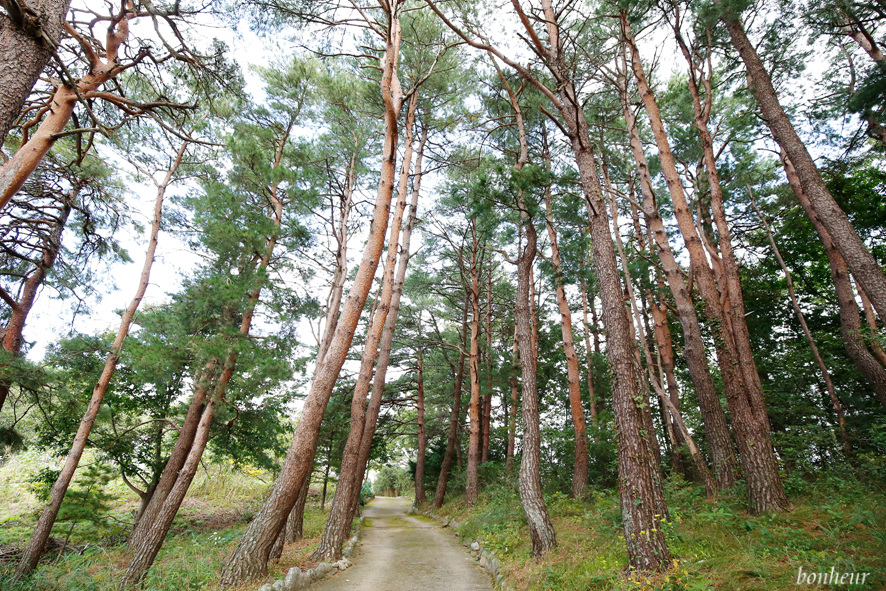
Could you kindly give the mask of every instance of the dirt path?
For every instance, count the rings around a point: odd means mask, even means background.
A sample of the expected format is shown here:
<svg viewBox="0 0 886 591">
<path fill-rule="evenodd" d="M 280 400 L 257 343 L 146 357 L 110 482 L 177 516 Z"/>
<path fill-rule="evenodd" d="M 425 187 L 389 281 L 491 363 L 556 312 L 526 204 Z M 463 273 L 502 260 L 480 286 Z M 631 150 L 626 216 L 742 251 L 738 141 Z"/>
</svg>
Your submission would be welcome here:
<svg viewBox="0 0 886 591">
<path fill-rule="evenodd" d="M 490 576 L 482 570 L 457 540 L 454 534 L 430 521 L 408 515 L 409 501 L 403 498 L 377 497 L 363 512 L 366 522 L 354 566 L 310 588 L 316 591 L 489 591 L 493 588 Z"/>
</svg>

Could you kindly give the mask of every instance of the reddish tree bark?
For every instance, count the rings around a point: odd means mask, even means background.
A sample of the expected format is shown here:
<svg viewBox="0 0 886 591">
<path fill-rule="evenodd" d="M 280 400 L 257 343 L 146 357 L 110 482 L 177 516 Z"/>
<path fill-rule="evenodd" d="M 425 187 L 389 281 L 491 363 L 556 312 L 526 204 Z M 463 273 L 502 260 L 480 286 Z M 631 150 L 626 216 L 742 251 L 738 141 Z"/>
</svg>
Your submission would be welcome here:
<svg viewBox="0 0 886 591">
<path fill-rule="evenodd" d="M 556 546 L 556 536 L 544 500 L 540 477 L 541 441 L 537 386 L 537 370 L 538 344 L 532 307 L 532 271 L 537 249 L 537 234 L 525 202 L 522 189 L 518 189 L 516 195 L 517 204 L 520 214 L 521 230 L 526 236 L 526 243 L 517 260 L 517 285 L 515 319 L 516 327 L 516 342 L 519 350 L 522 388 L 523 450 L 519 474 L 519 487 L 522 504 L 529 528 L 533 557 L 540 557 Z M 518 174 L 529 160 L 527 139 L 521 109 L 516 96 L 506 78 L 496 65 L 500 79 L 508 94 L 515 117 L 520 147 L 519 155 L 513 169 Z"/>
<path fill-rule="evenodd" d="M 384 108 L 385 132 L 379 184 L 369 237 L 359 268 L 328 351 L 316 373 L 292 441 L 271 495 L 245 533 L 237 547 L 224 566 L 221 578 L 222 586 L 231 587 L 245 580 L 253 579 L 266 573 L 269 553 L 279 531 L 283 527 L 312 466 L 321 422 L 334 385 L 348 352 L 383 250 L 394 184 L 396 151 L 398 135 L 397 122 L 402 100 L 402 94 L 397 74 L 400 39 L 399 11 L 401 7 L 400 1 L 389 5 L 385 52 L 381 60 L 382 72 L 380 84 Z"/>
<path fill-rule="evenodd" d="M 318 561 L 338 560 L 341 556 L 342 547 L 350 534 L 352 519 L 350 512 L 351 500 L 355 494 L 359 496 L 360 479 L 356 476 L 359 472 L 360 450 L 366 419 L 366 402 L 383 332 L 391 307 L 394 292 L 395 274 L 401 225 L 406 207 L 407 184 L 412 155 L 411 129 L 414 122 L 417 94 L 412 94 L 409 100 L 405 128 L 405 147 L 398 187 L 398 195 L 390 230 L 385 268 L 381 284 L 381 295 L 377 300 L 368 330 L 360 367 L 352 398 L 349 434 L 343 452 L 339 479 L 322 539 L 312 558 Z"/>
<path fill-rule="evenodd" d="M 485 353 L 487 384 L 487 390 L 483 400 L 482 406 L 483 410 L 481 427 L 482 437 L 481 463 L 485 464 L 489 458 L 491 414 L 493 391 L 492 358 L 492 266 L 490 261 L 487 272 L 487 281 L 486 336 L 486 349 Z"/>
<path fill-rule="evenodd" d="M 478 494 L 478 469 L 480 450 L 480 407 L 479 360 L 479 334 L 480 320 L 479 297 L 479 263 L 478 258 L 480 246 L 477 233 L 476 220 L 472 219 L 470 223 L 472 240 L 469 272 L 471 281 L 469 289 L 472 312 L 470 327 L 469 352 L 468 359 L 469 365 L 470 397 L 468 410 L 469 420 L 469 437 L 466 478 L 465 504 L 471 508 L 476 502 Z"/>
<path fill-rule="evenodd" d="M 724 412 L 709 367 L 699 320 L 680 267 L 676 261 L 657 205 L 650 172 L 637 128 L 635 115 L 627 95 L 626 77 L 622 75 L 619 80 L 623 109 L 633 155 L 636 163 L 642 198 L 642 207 L 649 234 L 655 244 L 666 280 L 674 299 L 684 336 L 684 355 L 697 396 L 716 478 L 720 487 L 729 488 L 735 483 L 737 463 Z"/>
<path fill-rule="evenodd" d="M 847 450 L 849 446 L 846 430 L 845 417 L 841 403 L 836 395 L 834 385 L 827 367 L 820 353 L 800 307 L 795 292 L 791 275 L 780 253 L 768 223 L 755 202 L 752 192 L 749 188 L 752 206 L 760 219 L 762 223 L 775 256 L 784 274 L 790 300 L 793 308 L 814 358 L 822 374 L 822 378 L 837 415 L 841 438 L 844 446 Z"/>
<path fill-rule="evenodd" d="M 58 138 L 71 118 L 76 104 L 80 99 L 107 98 L 98 90 L 104 83 L 114 78 L 126 68 L 119 58 L 120 47 L 126 42 L 129 32 L 129 21 L 136 16 L 131 2 L 126 2 L 119 19 L 108 28 L 105 46 L 99 54 L 91 43 L 65 24 L 66 30 L 79 41 L 90 63 L 89 73 L 78 80 L 74 86 L 58 83 L 50 104 L 43 107 L 46 114 L 36 131 L 0 169 L 0 210 L 17 193 Z"/>
<path fill-rule="evenodd" d="M 667 514 L 659 475 L 650 442 L 643 436 L 644 422 L 638 400 L 642 400 L 641 376 L 632 345 L 630 322 L 622 298 L 616 261 L 608 221 L 590 141 L 587 122 L 572 77 L 572 72 L 563 56 L 557 15 L 550 0 L 542 1 L 548 44 L 543 43 L 517 0 L 511 2 L 527 36 L 526 40 L 539 55 L 545 56 L 545 66 L 557 81 L 556 89 L 552 90 L 518 62 L 505 56 L 486 42 L 475 39 L 456 26 L 443 14 L 432 0 L 425 0 L 434 12 L 467 44 L 491 53 L 517 71 L 552 103 L 563 118 L 578 170 L 590 224 L 596 275 L 603 304 L 603 317 L 607 332 L 607 350 L 613 374 L 613 408 L 619 437 L 618 454 L 621 503 L 624 530 L 630 565 L 639 570 L 661 570 L 670 566 L 670 556 L 663 534 L 658 526 L 663 515 Z"/>
<path fill-rule="evenodd" d="M 838 251 L 832 238 L 814 210 L 800 183 L 795 170 L 786 154 L 782 152 L 782 159 L 787 178 L 791 187 L 822 241 L 826 252 L 837 297 L 842 337 L 847 354 L 871 386 L 879 402 L 886 408 L 886 371 L 865 345 L 862 323 L 851 282 L 848 266 Z"/>
<path fill-rule="evenodd" d="M 22 284 L 17 302 L 4 292 L 4 300 L 11 306 L 11 314 L 6 327 L 2 334 L 2 348 L 16 357 L 20 354 L 23 341 L 23 333 L 27 319 L 48 272 L 53 267 L 60 251 L 62 235 L 74 204 L 82 187 L 78 185 L 73 188 L 65 198 L 53 222 L 38 263 L 28 274 Z M 11 385 L 8 381 L 0 381 L 0 411 L 4 407 Z"/>
<path fill-rule="evenodd" d="M 624 37 L 630 52 L 630 60 L 644 106 L 649 117 L 666 181 L 674 203 L 674 212 L 690 257 L 690 264 L 704 301 L 706 313 L 718 328 L 717 351 L 746 483 L 750 511 L 755 514 L 770 511 L 782 511 L 790 508 L 783 490 L 769 432 L 769 425 L 758 377 L 751 357 L 749 342 L 738 343 L 747 337 L 747 331 L 743 316 L 738 318 L 739 303 L 733 297 L 734 285 L 723 285 L 721 293 L 705 256 L 704 248 L 696 231 L 654 94 L 648 84 L 636 45 L 631 34 L 627 14 L 622 11 L 622 28 Z M 721 234 L 721 247 L 727 242 Z M 736 326 L 735 320 L 745 328 Z"/>
</svg>

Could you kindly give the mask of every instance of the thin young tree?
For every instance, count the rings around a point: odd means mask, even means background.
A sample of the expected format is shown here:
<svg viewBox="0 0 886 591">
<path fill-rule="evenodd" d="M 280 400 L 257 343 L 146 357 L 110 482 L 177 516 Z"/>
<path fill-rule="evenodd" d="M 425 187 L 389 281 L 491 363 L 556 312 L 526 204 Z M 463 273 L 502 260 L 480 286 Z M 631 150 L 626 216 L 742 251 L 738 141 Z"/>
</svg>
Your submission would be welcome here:
<svg viewBox="0 0 886 591">
<path fill-rule="evenodd" d="M 163 203 L 167 190 L 184 158 L 189 142 L 183 141 L 174 156 L 162 179 L 158 181 L 151 177 L 157 189 L 145 258 L 135 294 L 121 317 L 121 321 L 86 410 L 60 473 L 51 490 L 49 503 L 43 510 L 17 568 L 16 576 L 21 577 L 33 570 L 39 562 L 52 529 L 57 515 L 86 446 L 88 438 L 116 369 L 124 343 L 134 318 L 148 287 L 159 237 Z"/>
</svg>

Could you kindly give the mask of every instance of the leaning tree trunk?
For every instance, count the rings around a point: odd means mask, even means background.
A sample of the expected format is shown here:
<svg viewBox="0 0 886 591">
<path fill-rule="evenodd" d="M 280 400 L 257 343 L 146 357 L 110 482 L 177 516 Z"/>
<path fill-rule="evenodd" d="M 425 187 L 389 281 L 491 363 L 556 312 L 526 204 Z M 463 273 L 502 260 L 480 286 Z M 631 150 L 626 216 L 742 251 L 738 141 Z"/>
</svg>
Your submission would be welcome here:
<svg viewBox="0 0 886 591">
<path fill-rule="evenodd" d="M 838 251 L 832 238 L 814 210 L 800 183 L 795 170 L 786 154 L 782 151 L 782 160 L 788 181 L 822 241 L 826 252 L 838 301 L 841 332 L 847 354 L 871 386 L 881 404 L 886 409 L 886 371 L 866 346 L 863 335 L 862 323 L 851 282 L 848 266 Z"/>
<path fill-rule="evenodd" d="M 663 387 L 659 378 L 655 374 L 655 368 L 644 329 L 634 290 L 628 261 L 619 229 L 617 204 L 614 193 L 609 186 L 608 175 L 604 174 L 611 201 L 611 213 L 615 234 L 615 239 L 625 278 L 625 284 L 631 309 L 633 313 L 637 340 L 646 360 L 647 371 L 653 388 L 667 412 L 663 418 L 667 428 L 671 429 L 671 441 L 675 443 L 676 439 L 668 418 L 669 414 L 689 448 L 692 460 L 697 471 L 703 480 L 707 498 L 712 499 L 716 491 L 714 481 L 706 464 L 687 429 L 677 406 L 668 396 Z M 660 348 L 659 354 L 663 355 Z"/>
<path fill-rule="evenodd" d="M 194 440 L 179 474 L 150 528 L 145 533 L 140 545 L 136 547 L 126 571 L 121 580 L 119 589 L 128 589 L 140 584 L 157 555 L 198 468 L 209 437 L 210 430 L 222 391 L 220 378 L 219 383 L 214 390 L 209 402 L 204 410 L 195 434 Z M 225 366 L 223 375 L 234 369 L 230 355 Z"/>
<path fill-rule="evenodd" d="M 98 381 L 93 390 L 90 402 L 83 417 L 63 467 L 51 490 L 49 504 L 44 508 L 22 557 L 15 575 L 20 577 L 36 568 L 52 529 L 57 515 L 86 446 L 88 438 L 118 363 L 122 349 L 137 310 L 140 305 L 149 284 L 151 271 L 158 241 L 165 192 L 184 156 L 188 144 L 185 140 L 179 149 L 162 182 L 158 186 L 150 234 L 143 267 L 135 294 L 122 316 L 120 325 Z"/>
<path fill-rule="evenodd" d="M 654 94 L 648 85 L 637 48 L 631 35 L 626 13 L 622 12 L 622 24 L 625 40 L 630 50 L 631 62 L 644 106 L 649 116 L 666 181 L 674 203 L 674 211 L 690 257 L 690 264 L 705 303 L 706 314 L 718 327 L 717 351 L 746 483 L 750 511 L 755 514 L 770 511 L 783 511 L 789 508 L 781 483 L 771 441 L 762 395 L 758 390 L 759 378 L 748 378 L 754 361 L 742 356 L 749 354 L 750 346 L 740 346 L 735 343 L 747 332 L 737 330 L 732 321 L 737 316 L 734 309 L 727 312 L 705 255 L 704 248 L 695 228 Z M 724 294 L 731 288 L 723 285 Z M 730 299 L 732 306 L 737 304 Z"/>
<path fill-rule="evenodd" d="M 794 288 L 792 277 L 780 253 L 769 225 L 762 213 L 759 209 L 751 191 L 751 204 L 762 223 L 775 256 L 784 274 L 790 300 L 796 316 L 802 328 L 805 337 L 815 360 L 822 374 L 822 378 L 837 415 L 841 438 L 845 449 L 849 450 L 846 428 L 845 417 L 841 403 L 836 395 L 834 385 L 827 367 L 820 353 L 800 307 Z"/>
<path fill-rule="evenodd" d="M 61 39 L 70 0 L 32 0 L 28 2 L 2 2 L 7 14 L 0 16 L 0 85 L 4 90 L 0 95 L 0 148 L 4 143 L 7 135 L 19 116 L 24 103 L 53 54 L 56 47 Z"/>
<path fill-rule="evenodd" d="M 886 276 L 857 233 L 846 215 L 840 208 L 827 188 L 812 158 L 780 104 L 769 74 L 759 56 L 747 36 L 739 15 L 730 12 L 722 18 L 732 41 L 746 67 L 749 87 L 775 140 L 785 152 L 795 168 L 800 183 L 821 223 L 829 233 L 838 251 L 846 262 L 852 274 L 869 296 L 874 307 L 881 317 L 886 317 Z"/>
<path fill-rule="evenodd" d="M 52 227 L 38 263 L 26 278 L 22 285 L 18 301 L 7 301 L 11 308 L 10 317 L 2 336 L 2 348 L 16 357 L 20 354 L 23 341 L 23 332 L 27 319 L 48 272 L 53 267 L 61 249 L 61 238 L 80 188 L 79 184 L 67 195 L 63 202 L 58 215 L 52 222 Z M 0 410 L 2 410 L 12 384 L 7 381 L 0 381 Z"/>
<path fill-rule="evenodd" d="M 390 312 L 385 324 L 379 349 L 379 354 L 372 386 L 372 392 L 367 410 L 359 457 L 357 464 L 358 470 L 355 475 L 357 483 L 363 483 L 369 460 L 372 442 L 376 428 L 386 381 L 387 370 L 389 365 L 395 329 L 406 271 L 410 258 L 410 244 L 411 236 L 417 217 L 417 209 L 422 177 L 421 166 L 424 147 L 427 140 L 427 126 L 422 126 L 422 138 L 420 139 L 413 184 L 409 218 L 403 232 L 401 247 L 402 251 L 395 280 Z M 350 519 L 352 521 L 359 507 L 359 487 L 351 498 Z"/>
<path fill-rule="evenodd" d="M 210 430 L 218 405 L 224 400 L 227 389 L 234 372 L 238 355 L 236 346 L 232 346 L 227 353 L 222 369 L 196 430 L 191 447 L 173 485 L 152 522 L 145 525 L 146 529 L 138 545 L 129 544 L 133 554 L 120 585 L 121 590 L 140 584 L 157 555 L 196 473 L 207 444 Z M 267 269 L 273 257 L 283 219 L 283 201 L 278 195 L 279 183 L 274 183 L 267 191 L 272 208 L 271 217 L 273 228 L 260 260 L 256 261 L 256 277 L 259 278 L 250 293 L 242 314 L 238 337 L 242 339 L 248 339 L 256 308 L 263 289 Z M 273 167 L 278 168 L 292 128 L 291 123 L 279 140 Z"/>
<path fill-rule="evenodd" d="M 119 50 L 128 38 L 129 28 L 129 20 L 136 17 L 131 3 L 126 3 L 120 19 L 115 26 L 108 27 L 105 47 L 103 52 L 104 62 L 91 47 L 88 53 L 92 59 L 88 73 L 71 86 L 60 82 L 50 100 L 52 104 L 45 107 L 47 113 L 35 132 L 0 169 L 0 209 L 6 206 L 8 202 L 21 188 L 53 145 L 73 115 L 74 109 L 79 100 L 95 98 L 101 86 L 118 75 L 123 69 L 118 58 Z"/>
<path fill-rule="evenodd" d="M 323 415 L 339 373 L 344 363 L 380 260 L 387 228 L 389 208 L 394 186 L 397 139 L 397 122 L 402 100 L 400 85 L 396 74 L 400 40 L 400 29 L 397 14 L 400 5 L 395 3 L 391 17 L 384 56 L 381 61 L 382 73 L 380 85 L 384 104 L 385 133 L 379 185 L 369 237 L 356 277 L 344 306 L 335 334 L 321 365 L 317 371 L 304 405 L 302 413 L 285 460 L 270 496 L 248 528 L 237 547 L 224 566 L 221 578 L 222 587 L 230 587 L 265 574 L 270 550 L 286 520 L 312 466 Z"/>
<path fill-rule="evenodd" d="M 341 557 L 342 548 L 350 533 L 352 521 L 350 514 L 351 499 L 356 494 L 359 498 L 360 480 L 357 476 L 359 472 L 359 455 L 366 417 L 366 402 L 384 328 L 390 310 L 394 287 L 398 248 L 400 240 L 400 229 L 406 204 L 407 183 L 412 154 L 411 129 L 414 118 L 416 97 L 414 93 L 410 99 L 405 128 L 405 150 L 401 169 L 398 196 L 390 229 L 388 249 L 382 281 L 382 292 L 377 301 L 367 334 L 359 372 L 352 397 L 349 434 L 343 452 L 339 480 L 321 541 L 311 558 L 318 561 L 334 561 Z"/>
<path fill-rule="evenodd" d="M 639 570 L 660 570 L 670 566 L 670 554 L 659 522 L 667 512 L 658 468 L 649 433 L 644 436 L 644 408 L 648 408 L 648 398 L 642 387 L 641 371 L 637 363 L 630 321 L 623 301 L 615 253 L 612 243 L 606 207 L 591 146 L 587 121 L 561 52 L 557 18 L 550 0 L 543 0 L 549 40 L 550 69 L 564 81 L 558 86 L 557 107 L 563 117 L 578 171 L 590 225 L 595 271 L 603 308 L 603 320 L 607 333 L 607 354 L 613 374 L 613 408 L 618 436 L 619 483 L 624 534 L 630 565 Z"/>
<path fill-rule="evenodd" d="M 650 171 L 637 128 L 634 112 L 627 97 L 626 77 L 620 76 L 622 104 L 643 198 L 642 209 L 650 235 L 656 245 L 664 276 L 672 293 L 684 336 L 684 355 L 698 400 L 716 478 L 721 489 L 731 487 L 735 482 L 737 463 L 725 415 L 710 370 L 699 320 L 680 267 L 676 261 L 655 198 Z"/>
<path fill-rule="evenodd" d="M 127 548 L 132 551 L 143 544 L 146 536 L 169 493 L 173 487 L 192 447 L 199 423 L 205 408 L 206 397 L 217 376 L 218 364 L 216 360 L 212 360 L 207 363 L 194 387 L 194 392 L 185 419 L 178 432 L 178 437 L 149 501 L 139 515 L 127 541 Z"/>
</svg>

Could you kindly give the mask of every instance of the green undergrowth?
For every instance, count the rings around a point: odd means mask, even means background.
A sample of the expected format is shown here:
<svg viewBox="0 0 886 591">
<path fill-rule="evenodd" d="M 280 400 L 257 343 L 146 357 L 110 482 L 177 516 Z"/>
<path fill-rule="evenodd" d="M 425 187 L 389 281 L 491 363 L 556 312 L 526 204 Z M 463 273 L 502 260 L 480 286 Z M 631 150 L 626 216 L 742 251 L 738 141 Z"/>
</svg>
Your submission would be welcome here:
<svg viewBox="0 0 886 591">
<path fill-rule="evenodd" d="M 28 479 L 28 474 L 40 471 L 42 458 L 23 457 L 19 462 L 8 462 L 0 467 L 1 492 L 15 492 L 17 512 L 7 509 L 0 524 L 0 558 L 0 591 L 114 591 L 127 564 L 123 545 L 131 527 L 132 513 L 137 506 L 134 495 L 119 487 L 120 482 L 110 481 L 102 489 L 111 495 L 107 512 L 94 519 L 71 524 L 61 521 L 53 531 L 52 537 L 62 541 L 69 536 L 66 551 L 49 551 L 33 575 L 21 583 L 11 583 L 11 575 L 16 565 L 17 552 L 27 544 L 41 506 Z M 224 560 L 231 552 L 268 491 L 274 476 L 246 467 L 210 463 L 195 479 L 153 567 L 149 571 L 143 587 L 144 591 L 215 591 Z M 306 508 L 304 526 L 305 539 L 287 546 L 279 564 L 271 564 L 271 574 L 282 577 L 291 565 L 303 566 L 318 544 L 327 513 L 312 502 Z M 244 591 L 255 590 L 266 580 L 238 588 Z"/>
<path fill-rule="evenodd" d="M 792 512 L 751 516 L 746 511 L 746 501 L 741 487 L 721 493 L 714 501 L 706 501 L 701 487 L 675 479 L 665 485 L 671 515 L 663 524 L 674 560 L 667 572 L 653 575 L 628 571 L 617 490 L 594 490 L 583 500 L 571 499 L 560 493 L 546 495 L 546 502 L 556 531 L 558 547 L 538 560 L 530 558 L 529 536 L 518 493 L 515 476 L 505 477 L 498 483 L 486 486 L 473 510 L 464 507 L 463 497 L 451 496 L 436 515 L 456 518 L 460 525 L 459 534 L 466 539 L 481 539 L 483 546 L 496 552 L 509 587 L 521 590 L 603 591 L 652 590 L 670 591 L 739 590 L 778 591 L 795 587 L 800 567 L 805 572 L 869 573 L 866 586 L 852 589 L 886 589 L 886 500 L 882 487 L 846 478 L 821 478 L 812 482 L 788 480 Z M 845 589 L 849 586 L 828 586 L 802 585 L 808 589 Z"/>
</svg>

